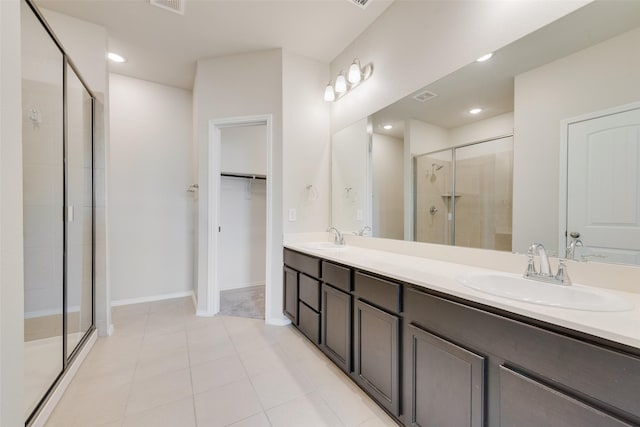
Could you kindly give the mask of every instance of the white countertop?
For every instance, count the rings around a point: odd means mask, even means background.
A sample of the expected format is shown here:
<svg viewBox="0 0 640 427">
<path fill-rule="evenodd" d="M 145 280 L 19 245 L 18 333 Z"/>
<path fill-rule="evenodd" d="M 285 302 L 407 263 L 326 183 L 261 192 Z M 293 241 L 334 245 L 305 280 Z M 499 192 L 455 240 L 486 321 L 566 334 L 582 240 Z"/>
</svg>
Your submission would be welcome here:
<svg viewBox="0 0 640 427">
<path fill-rule="evenodd" d="M 401 281 L 517 314 L 634 347 L 640 349 L 640 294 L 609 290 L 607 292 L 621 297 L 633 303 L 635 307 L 632 311 L 616 312 L 593 312 L 551 307 L 516 301 L 486 294 L 466 287 L 455 279 L 467 273 L 501 273 L 496 271 L 460 264 L 429 259 L 427 258 L 347 245 L 346 249 L 341 251 L 308 249 L 304 242 L 285 242 L 285 247 L 311 255 L 389 277 Z"/>
</svg>

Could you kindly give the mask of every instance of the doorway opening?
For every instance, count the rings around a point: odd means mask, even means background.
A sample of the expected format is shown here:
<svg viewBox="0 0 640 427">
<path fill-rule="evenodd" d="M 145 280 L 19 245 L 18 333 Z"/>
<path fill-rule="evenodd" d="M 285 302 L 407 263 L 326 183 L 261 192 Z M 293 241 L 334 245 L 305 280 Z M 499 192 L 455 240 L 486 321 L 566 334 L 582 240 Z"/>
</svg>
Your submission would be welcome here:
<svg viewBox="0 0 640 427">
<path fill-rule="evenodd" d="M 219 269 L 218 276 L 220 295 L 220 314 L 226 315 L 264 319 L 265 309 L 266 247 L 266 195 L 267 173 L 267 133 L 266 124 L 252 124 L 222 128 L 221 133 L 220 159 L 221 163 L 219 205 L 219 244 L 217 253 Z"/>
<path fill-rule="evenodd" d="M 209 246 L 208 310 L 210 314 L 221 314 L 264 319 L 270 305 L 269 299 L 271 262 L 270 250 L 272 239 L 270 205 L 272 191 L 271 174 L 271 116 L 266 115 L 211 121 L 211 141 L 209 161 Z"/>
</svg>

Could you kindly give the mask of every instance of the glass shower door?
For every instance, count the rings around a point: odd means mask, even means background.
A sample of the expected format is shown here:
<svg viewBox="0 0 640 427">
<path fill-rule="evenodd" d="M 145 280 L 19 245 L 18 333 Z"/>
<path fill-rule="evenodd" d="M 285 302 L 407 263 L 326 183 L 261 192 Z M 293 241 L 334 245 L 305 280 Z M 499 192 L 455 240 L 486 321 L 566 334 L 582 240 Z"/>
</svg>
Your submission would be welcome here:
<svg viewBox="0 0 640 427">
<path fill-rule="evenodd" d="M 66 103 L 67 109 L 66 132 L 66 223 L 66 246 L 67 250 L 66 265 L 66 301 L 67 333 L 66 354 L 69 358 L 84 335 L 92 326 L 93 306 L 93 239 L 92 224 L 93 220 L 92 139 L 92 99 L 73 69 L 66 65 Z"/>
<path fill-rule="evenodd" d="M 452 164 L 453 158 L 452 149 L 415 157 L 415 187 L 416 191 L 415 204 L 415 227 L 416 241 L 441 244 L 452 244 L 452 221 L 453 215 L 452 196 L 453 192 L 452 179 Z"/>
<path fill-rule="evenodd" d="M 24 414 L 26 419 L 31 414 L 63 369 L 63 263 L 64 241 L 63 206 L 64 171 L 63 156 L 63 76 L 64 62 L 63 55 L 26 5 L 22 2 L 22 48 L 23 146 L 23 199 L 25 288 L 24 295 Z"/>
<path fill-rule="evenodd" d="M 511 251 L 512 235 L 513 141 L 513 137 L 509 136 L 455 149 L 455 188 L 456 196 L 455 219 L 455 245 L 459 246 Z"/>
</svg>

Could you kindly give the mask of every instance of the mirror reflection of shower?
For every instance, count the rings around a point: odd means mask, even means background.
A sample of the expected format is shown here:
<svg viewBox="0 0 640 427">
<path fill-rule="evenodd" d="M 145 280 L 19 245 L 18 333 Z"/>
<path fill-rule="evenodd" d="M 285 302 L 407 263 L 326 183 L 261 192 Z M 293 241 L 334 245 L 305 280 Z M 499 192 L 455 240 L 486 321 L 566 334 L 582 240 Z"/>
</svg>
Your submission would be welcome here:
<svg viewBox="0 0 640 427">
<path fill-rule="evenodd" d="M 433 163 L 432 162 L 431 169 L 431 174 L 430 178 L 431 182 L 432 182 L 436 181 L 437 177 L 436 176 L 436 172 L 440 171 L 444 166 L 443 164 Z"/>
<path fill-rule="evenodd" d="M 511 227 L 513 164 L 513 138 L 509 136 L 450 148 L 416 156 L 415 161 L 415 204 L 414 208 L 415 240 L 423 242 L 502 250 L 511 250 Z"/>
</svg>

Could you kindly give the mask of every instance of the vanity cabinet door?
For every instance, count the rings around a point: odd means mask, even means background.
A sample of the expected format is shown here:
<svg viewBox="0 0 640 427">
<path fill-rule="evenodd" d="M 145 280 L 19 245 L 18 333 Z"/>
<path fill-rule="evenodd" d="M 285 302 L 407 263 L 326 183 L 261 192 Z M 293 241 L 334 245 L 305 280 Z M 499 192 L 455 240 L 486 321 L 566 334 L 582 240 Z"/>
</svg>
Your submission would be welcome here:
<svg viewBox="0 0 640 427">
<path fill-rule="evenodd" d="M 283 313 L 291 320 L 294 325 L 298 325 L 298 272 L 287 267 L 284 267 L 284 278 L 283 283 L 284 287 L 283 298 Z"/>
<path fill-rule="evenodd" d="M 484 425 L 485 358 L 450 342 L 427 332 L 409 323 L 406 329 L 404 367 L 406 385 L 405 406 L 408 419 L 408 425 L 426 427 L 450 426 L 463 427 L 480 427 Z M 508 424 L 504 426 L 520 426 L 520 424 Z"/>
<path fill-rule="evenodd" d="M 322 284 L 321 349 L 342 369 L 349 374 L 351 370 L 352 325 L 351 306 L 352 308 L 351 295 L 334 288 L 326 284 Z"/>
<path fill-rule="evenodd" d="M 354 304 L 354 356 L 355 378 L 361 386 L 377 400 L 379 404 L 395 415 L 399 416 L 399 374 L 400 370 L 399 359 L 399 334 L 400 318 L 372 306 L 360 300 L 356 300 Z"/>
<path fill-rule="evenodd" d="M 543 426 L 566 427 L 586 426 L 593 427 L 629 427 L 635 425 L 627 423 L 611 416 L 585 403 L 503 366 L 500 366 L 500 426 L 537 427 Z"/>
</svg>

